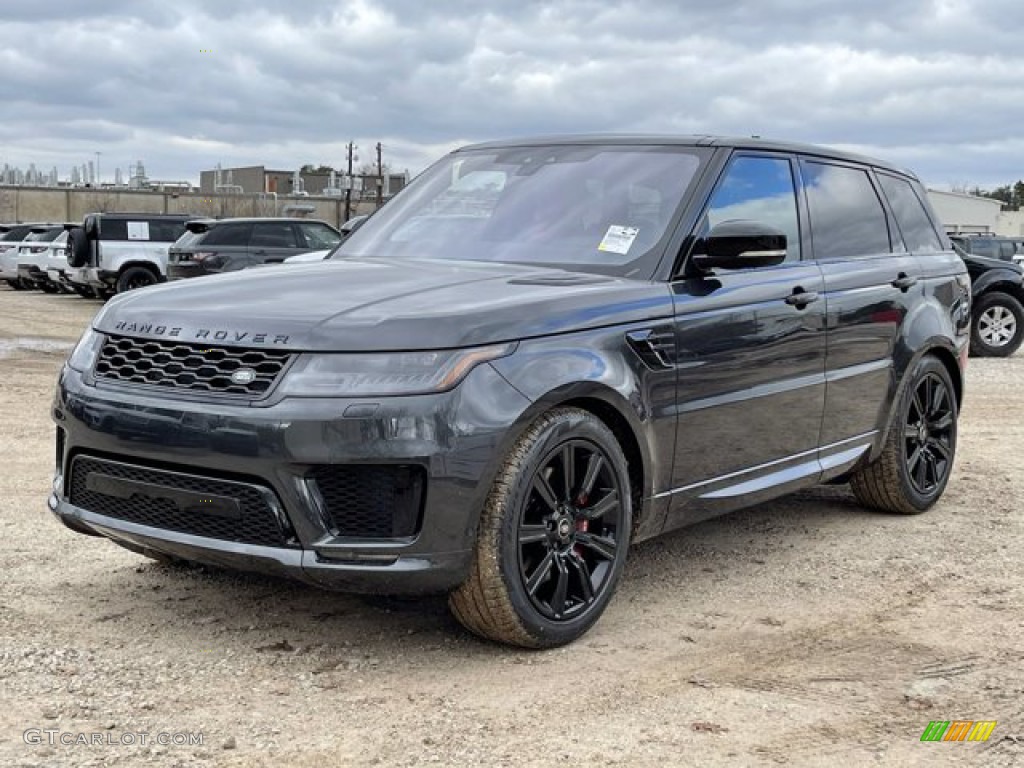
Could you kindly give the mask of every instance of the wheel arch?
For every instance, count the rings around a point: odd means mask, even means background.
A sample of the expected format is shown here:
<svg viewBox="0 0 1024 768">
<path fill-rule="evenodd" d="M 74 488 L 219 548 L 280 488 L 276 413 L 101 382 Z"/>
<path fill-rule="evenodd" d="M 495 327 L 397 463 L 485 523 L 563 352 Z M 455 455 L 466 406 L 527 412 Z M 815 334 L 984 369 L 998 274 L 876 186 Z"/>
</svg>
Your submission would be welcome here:
<svg viewBox="0 0 1024 768">
<path fill-rule="evenodd" d="M 633 504 L 633 534 L 645 538 L 652 533 L 645 524 L 653 525 L 657 523 L 657 515 L 653 515 L 653 489 L 652 452 L 644 432 L 643 425 L 629 401 L 613 388 L 595 381 L 582 381 L 562 385 L 550 390 L 533 401 L 520 415 L 498 455 L 505 455 L 522 433 L 541 415 L 559 407 L 575 407 L 593 414 L 611 430 L 626 457 Z"/>
<path fill-rule="evenodd" d="M 139 267 L 146 269 L 154 274 L 159 279 L 161 273 L 157 264 L 151 261 L 141 260 L 131 260 L 120 265 L 117 271 L 118 278 L 119 277 L 130 268 Z"/>
<path fill-rule="evenodd" d="M 955 350 L 947 339 L 937 338 L 932 340 L 917 351 L 903 368 L 899 382 L 895 389 L 886 417 L 886 421 L 870 454 L 868 461 L 874 461 L 881 454 L 901 401 L 911 380 L 911 374 L 921 359 L 927 356 L 935 357 L 945 368 L 952 382 L 956 399 L 958 413 L 963 402 L 964 386 L 963 376 Z"/>
</svg>

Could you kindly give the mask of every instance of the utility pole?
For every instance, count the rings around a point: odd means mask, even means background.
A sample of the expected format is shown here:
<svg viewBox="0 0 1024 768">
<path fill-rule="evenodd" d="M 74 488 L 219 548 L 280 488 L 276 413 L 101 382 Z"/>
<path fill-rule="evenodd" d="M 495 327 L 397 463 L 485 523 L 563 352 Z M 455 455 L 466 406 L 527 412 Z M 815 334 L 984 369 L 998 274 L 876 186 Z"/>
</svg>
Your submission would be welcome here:
<svg viewBox="0 0 1024 768">
<path fill-rule="evenodd" d="M 377 167 L 377 200 L 376 204 L 378 209 L 383 205 L 383 178 L 382 155 L 382 146 L 379 141 L 376 145 Z"/>
<path fill-rule="evenodd" d="M 353 169 L 354 151 L 356 148 L 353 142 L 350 141 L 347 146 L 347 170 L 346 177 L 347 179 L 345 201 L 345 222 L 351 217 L 351 203 L 353 180 L 352 173 Z"/>
</svg>

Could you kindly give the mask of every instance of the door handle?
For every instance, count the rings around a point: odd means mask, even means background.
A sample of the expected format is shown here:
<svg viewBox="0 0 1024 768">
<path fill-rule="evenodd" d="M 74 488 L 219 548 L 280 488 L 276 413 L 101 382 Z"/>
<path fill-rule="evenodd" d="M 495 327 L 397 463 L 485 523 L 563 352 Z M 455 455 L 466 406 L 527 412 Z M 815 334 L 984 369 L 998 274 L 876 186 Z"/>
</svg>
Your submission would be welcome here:
<svg viewBox="0 0 1024 768">
<path fill-rule="evenodd" d="M 817 292 L 810 291 L 806 291 L 800 287 L 796 287 L 790 296 L 785 298 L 785 303 L 795 307 L 801 309 L 814 302 L 819 300 L 820 296 Z"/>
<path fill-rule="evenodd" d="M 901 272 L 896 279 L 891 282 L 892 286 L 899 289 L 904 292 L 908 290 L 918 282 L 918 278 L 909 276 L 905 273 Z"/>
</svg>

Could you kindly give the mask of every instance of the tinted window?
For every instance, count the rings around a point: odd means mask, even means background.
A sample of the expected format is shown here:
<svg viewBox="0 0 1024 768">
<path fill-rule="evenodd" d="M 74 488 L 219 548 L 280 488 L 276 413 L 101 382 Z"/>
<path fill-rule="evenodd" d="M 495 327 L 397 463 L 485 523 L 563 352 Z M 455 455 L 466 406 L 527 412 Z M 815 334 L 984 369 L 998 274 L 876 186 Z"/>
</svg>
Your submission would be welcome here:
<svg viewBox="0 0 1024 768">
<path fill-rule="evenodd" d="M 24 225 L 22 226 L 15 226 L 1 236 L 0 241 L 22 241 L 31 230 L 31 225 Z"/>
<path fill-rule="evenodd" d="M 317 223 L 302 223 L 297 225 L 305 238 L 306 246 L 317 250 L 334 248 L 341 240 L 341 235 L 325 225 Z"/>
<path fill-rule="evenodd" d="M 223 224 L 212 227 L 201 240 L 202 245 L 237 246 L 244 246 L 248 244 L 251 225 L 247 224 Z"/>
<path fill-rule="evenodd" d="M 1010 261 L 1016 252 L 1016 247 L 1012 241 L 1000 241 L 999 245 L 1000 251 L 1000 258 Z"/>
<path fill-rule="evenodd" d="M 906 246 L 912 252 L 933 252 L 942 250 L 942 243 L 921 201 L 908 181 L 880 173 L 877 178 L 892 209 Z"/>
<path fill-rule="evenodd" d="M 862 255 L 887 253 L 891 250 L 885 212 L 865 170 L 814 162 L 806 162 L 803 167 L 805 188 L 808 200 L 815 259 L 839 259 Z"/>
<path fill-rule="evenodd" d="M 99 223 L 100 231 L 100 239 L 108 241 L 124 241 L 128 240 L 128 230 L 127 221 L 123 219 L 118 219 L 102 218 Z"/>
<path fill-rule="evenodd" d="M 707 231 L 723 221 L 745 219 L 765 223 L 782 231 L 787 237 L 787 261 L 798 260 L 800 256 L 800 242 L 795 190 L 791 165 L 787 159 L 777 158 L 740 156 L 733 160 L 713 196 L 706 215 Z"/>
<path fill-rule="evenodd" d="M 149 224 L 150 232 L 150 239 L 154 241 L 161 242 L 173 243 L 186 231 L 184 222 L 171 220 L 151 220 Z"/>
<path fill-rule="evenodd" d="M 291 248 L 297 248 L 294 230 L 291 224 L 286 222 L 268 222 L 254 224 L 250 245 L 254 247 Z"/>
</svg>

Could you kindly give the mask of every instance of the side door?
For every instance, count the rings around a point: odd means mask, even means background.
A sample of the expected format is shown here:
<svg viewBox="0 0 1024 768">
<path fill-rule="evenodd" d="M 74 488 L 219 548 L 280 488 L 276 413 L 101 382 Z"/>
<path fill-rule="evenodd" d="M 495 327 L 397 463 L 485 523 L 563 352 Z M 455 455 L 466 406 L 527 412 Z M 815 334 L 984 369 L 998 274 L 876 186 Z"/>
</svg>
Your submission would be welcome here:
<svg viewBox="0 0 1024 768">
<path fill-rule="evenodd" d="M 892 225 L 871 171 L 867 166 L 815 158 L 801 159 L 801 173 L 808 206 L 813 255 L 824 273 L 828 337 L 826 397 L 821 439 L 821 459 L 826 476 L 840 471 L 876 440 L 884 427 L 901 363 L 896 360 L 911 353 L 898 344 L 910 308 L 919 302 L 923 289 L 920 263 L 904 247 L 898 231 Z"/>
<path fill-rule="evenodd" d="M 254 265 L 266 263 L 281 262 L 286 258 L 299 252 L 299 243 L 294 226 L 291 222 L 274 221 L 254 222 L 249 247 L 248 265 Z"/>
<path fill-rule="evenodd" d="M 214 273 L 240 270 L 249 265 L 249 244 L 253 225 L 247 222 L 225 222 L 216 224 L 194 245 L 195 252 L 194 259 L 203 254 L 202 263 L 204 272 Z"/>
<path fill-rule="evenodd" d="M 775 266 L 695 273 L 687 259 L 680 269 L 681 277 L 671 283 L 675 305 L 678 431 L 667 527 L 676 527 L 816 482 L 820 474 L 816 453 L 824 401 L 825 342 L 823 280 L 817 264 L 802 259 L 805 215 L 797 193 L 795 160 L 788 155 L 734 152 L 697 223 L 691 254 L 700 252 L 715 225 L 732 220 L 752 220 L 773 226 L 787 235 L 786 260 Z"/>
</svg>

